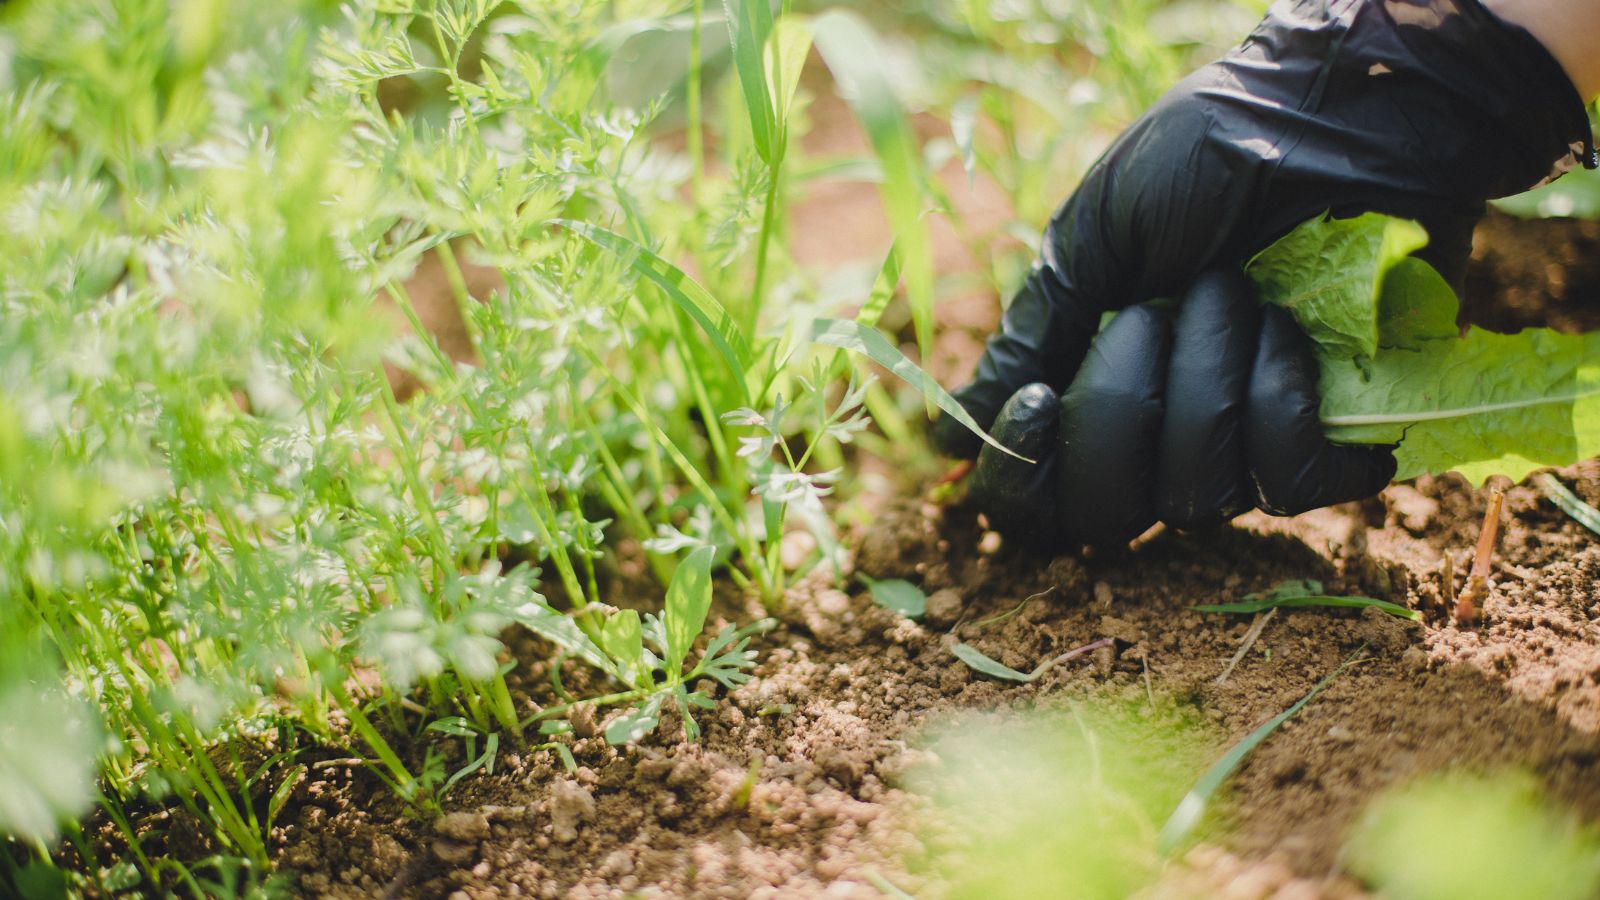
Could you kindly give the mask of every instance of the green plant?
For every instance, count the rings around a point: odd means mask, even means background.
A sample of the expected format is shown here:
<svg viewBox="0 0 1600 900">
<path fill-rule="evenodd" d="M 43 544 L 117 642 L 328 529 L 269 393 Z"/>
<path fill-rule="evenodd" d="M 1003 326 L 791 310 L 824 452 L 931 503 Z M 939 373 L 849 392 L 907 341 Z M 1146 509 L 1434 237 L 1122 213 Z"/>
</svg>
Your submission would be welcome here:
<svg viewBox="0 0 1600 900">
<path fill-rule="evenodd" d="M 1163 864 L 1155 846 L 1159 822 L 1183 794 L 1185 785 L 1200 769 L 1211 744 L 1210 735 L 1191 717 L 1165 703 L 1144 709 L 1111 696 L 1093 695 L 1061 709 L 957 717 L 932 726 L 926 745 L 939 763 L 917 772 L 908 785 L 935 800 L 935 816 L 927 844 L 940 849 L 929 862 L 953 897 L 1031 896 L 1126 897 L 1155 880 Z"/>
<path fill-rule="evenodd" d="M 1337 608 L 1375 608 L 1400 618 L 1416 620 L 1421 617 L 1416 611 L 1388 601 L 1358 596 L 1332 596 L 1324 594 L 1322 583 L 1313 579 L 1284 581 L 1266 592 L 1246 595 L 1241 602 L 1200 605 L 1193 608 L 1199 612 L 1251 614 L 1270 609 L 1312 607 Z"/>
<path fill-rule="evenodd" d="M 1366 648 L 1364 643 L 1360 648 L 1292 705 L 1258 727 L 1231 748 L 1207 769 L 1176 805 L 1160 831 L 1157 846 L 1162 855 L 1170 855 L 1188 841 L 1205 815 L 1214 796 L 1234 770 L 1250 753 L 1325 689 L 1351 665 L 1355 663 Z"/>
<path fill-rule="evenodd" d="M 1455 326 L 1458 302 L 1445 281 L 1426 264 L 1407 255 L 1427 241 L 1419 225 L 1373 214 L 1346 220 L 1319 218 L 1303 225 L 1258 256 L 1247 268 L 1266 301 L 1287 307 L 1319 347 L 1321 415 L 1332 440 L 1348 443 L 1398 444 L 1399 478 L 1455 470 L 1477 483 L 1497 473 L 1519 480 L 1536 468 L 1569 464 L 1600 452 L 1600 335 L 1568 335 L 1537 328 L 1506 336 L 1471 327 L 1463 337 Z"/>
<path fill-rule="evenodd" d="M 1404 900 L 1499 898 L 1591 898 L 1600 887 L 1600 835 L 1551 803 L 1533 777 L 1513 771 L 1489 775 L 1456 772 L 1436 774 L 1396 788 L 1374 801 L 1352 829 L 1345 849 L 1350 869 L 1386 896 Z"/>
<path fill-rule="evenodd" d="M 692 735 L 702 676 L 733 686 L 745 676 L 758 623 L 702 636 L 715 580 L 776 607 L 798 573 L 839 561 L 834 525 L 822 504 L 856 452 L 905 456 L 916 406 L 870 378 L 873 364 L 910 383 L 926 408 L 966 415 L 889 337 L 905 315 L 925 360 L 937 294 L 927 216 L 950 205 L 928 173 L 945 149 L 918 146 L 913 114 L 952 117 L 968 168 L 996 172 L 1030 217 L 1066 189 L 985 136 L 984 108 L 1039 159 L 1091 150 L 1052 136 L 1096 105 L 1041 103 L 1086 65 L 1071 52 L 1045 53 L 1001 7 L 943 5 L 922 22 L 993 62 L 1025 45 L 1043 81 L 996 76 L 983 87 L 983 109 L 909 74 L 919 57 L 853 12 L 743 1 L 645 0 L 557 5 L 529 0 L 305 0 L 261 5 L 228 0 L 34 0 L 0 9 L 0 547 L 0 705 L 20 723 L 49 703 L 53 727 L 0 736 L 0 778 L 27 782 L 1 801 L 0 889 L 38 883 L 201 895 L 272 891 L 269 831 L 306 775 L 305 750 L 330 747 L 364 763 L 422 816 L 507 747 L 549 749 L 572 767 L 562 716 L 576 703 L 619 707 L 607 736 L 634 740 L 674 707 Z M 896 243 L 859 284 L 830 294 L 786 252 L 787 207 L 811 180 L 843 173 L 877 182 Z M 1112 46 L 1117 18 L 1155 8 L 1144 0 L 1079 9 L 1094 34 L 1095 83 L 1118 89 L 1120 117 L 1177 72 L 1177 42 L 1156 37 Z M 813 44 L 869 136 L 870 159 L 809 158 L 800 146 L 809 96 L 801 75 Z M 161 803 L 196 823 L 209 849 L 203 859 L 151 858 L 131 810 Z M 532 630 L 555 652 L 550 704 L 514 691 L 520 665 L 500 640 L 508 627 Z M 621 91 L 615 57 L 656 40 L 675 49 L 663 90 Z M 634 547 L 667 596 L 659 618 L 620 595 L 616 546 Z M 124 843 L 118 863 L 98 870 L 77 821 L 94 805 Z M 591 666 L 605 686 L 572 698 L 559 682 L 563 664 Z M 786 532 L 813 532 L 818 549 L 796 567 L 779 552 Z M 458 740 L 466 761 L 447 772 L 443 745 Z M 460 324 L 458 341 L 438 337 L 440 318 Z"/>
<path fill-rule="evenodd" d="M 218 0 L 15 4 L 5 10 L 0 59 L 7 127 L 0 136 L 0 372 L 0 588 L 5 594 L 0 703 L 21 712 L 65 694 L 84 700 L 84 713 L 0 746 L 0 774 L 30 782 L 0 805 L 0 830 L 28 841 L 16 858 L 47 859 L 60 823 L 85 813 L 98 765 L 104 815 L 122 824 L 133 802 L 170 802 L 200 823 L 221 862 L 147 859 L 134 827 L 120 827 L 146 886 L 202 894 L 242 873 L 269 870 L 266 831 L 305 770 L 295 759 L 310 744 L 340 748 L 369 765 L 420 812 L 549 715 L 511 692 L 503 630 L 520 625 L 615 682 L 616 691 L 585 701 L 629 706 L 615 737 L 643 735 L 665 703 L 676 703 L 691 733 L 700 676 L 736 685 L 749 665 L 752 627 L 723 629 L 693 658 L 716 573 L 776 604 L 791 576 L 777 551 L 786 529 L 814 528 L 826 555 L 834 527 L 817 502 L 874 408 L 903 431 L 899 408 L 846 357 L 767 309 L 807 278 L 781 252 L 788 119 L 810 26 L 787 14 L 735 29 L 740 76 L 772 102 L 723 114 L 725 176 L 711 174 L 705 157 L 701 4 L 685 25 L 674 2 L 564 9 L 480 0 L 249 5 Z M 629 39 L 688 27 L 692 165 L 654 138 L 666 98 L 627 107 L 606 97 L 606 63 Z M 668 597 L 663 618 L 616 609 L 605 550 L 623 534 L 639 540 Z M 449 774 L 418 742 L 441 735 L 468 743 L 468 767 Z M 466 346 L 450 353 L 424 325 L 443 301 L 463 325 Z M 759 246 L 713 213 L 762 197 Z M 920 160 L 903 160 L 896 203 L 918 203 Z M 445 297 L 422 294 L 417 269 L 442 273 Z M 873 116 L 900 116 L 891 92 L 877 94 Z M 881 312 L 899 279 L 891 276 L 869 305 Z M 686 210 L 677 193 L 691 173 L 697 201 Z M 741 453 L 759 408 L 765 436 Z M 28 776 L 48 755 L 52 778 Z"/>
<path fill-rule="evenodd" d="M 1499 200 L 1494 203 L 1497 208 L 1522 218 L 1576 218 L 1591 219 L 1600 218 L 1600 170 L 1580 169 L 1567 174 L 1553 183 L 1525 193 Z"/>
<path fill-rule="evenodd" d="M 957 643 L 951 647 L 952 654 L 975 671 L 998 679 L 1025 683 L 1036 681 L 1054 666 L 1099 649 L 1112 646 L 1113 642 L 1111 638 L 1102 638 L 1044 660 L 1029 672 L 1022 672 L 1000 663 L 969 644 Z"/>
</svg>

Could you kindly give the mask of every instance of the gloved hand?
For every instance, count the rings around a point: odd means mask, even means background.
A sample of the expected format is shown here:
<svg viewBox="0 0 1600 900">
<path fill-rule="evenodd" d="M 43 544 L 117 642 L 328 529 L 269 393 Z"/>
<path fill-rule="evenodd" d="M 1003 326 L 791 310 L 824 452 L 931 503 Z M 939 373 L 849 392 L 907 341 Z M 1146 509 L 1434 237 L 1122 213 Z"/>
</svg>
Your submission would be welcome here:
<svg viewBox="0 0 1600 900">
<path fill-rule="evenodd" d="M 1238 271 L 1243 262 L 1300 223 L 1327 210 L 1341 217 L 1374 211 L 1420 221 L 1432 239 L 1420 256 L 1458 285 L 1485 200 L 1522 191 L 1581 163 L 1594 168 L 1594 146 L 1583 104 L 1563 69 L 1531 34 L 1492 16 L 1475 0 L 1280 0 L 1239 48 L 1181 81 L 1113 143 L 1049 223 L 1040 261 L 1012 301 L 970 384 L 955 393 L 977 422 L 1039 465 L 1023 464 L 988 447 L 948 417 L 934 424 L 935 442 L 950 455 L 979 458 L 972 493 L 998 529 L 1046 546 L 1126 542 L 1159 519 L 1180 527 L 1222 520 L 1254 506 L 1282 515 L 1374 494 L 1393 476 L 1393 460 L 1384 449 L 1329 447 L 1317 417 L 1316 369 L 1306 339 L 1280 309 L 1260 309 Z M 1176 313 L 1139 304 L 1188 292 Z M 1124 309 L 1097 340 L 1094 336 L 1103 311 Z"/>
</svg>

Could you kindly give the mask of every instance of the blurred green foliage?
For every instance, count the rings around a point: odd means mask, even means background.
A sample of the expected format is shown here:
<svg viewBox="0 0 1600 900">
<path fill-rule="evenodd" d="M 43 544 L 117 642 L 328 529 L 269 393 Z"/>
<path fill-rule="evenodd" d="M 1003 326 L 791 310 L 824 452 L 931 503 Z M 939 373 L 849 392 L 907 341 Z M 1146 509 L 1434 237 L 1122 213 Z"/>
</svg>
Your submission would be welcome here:
<svg viewBox="0 0 1600 900">
<path fill-rule="evenodd" d="M 1505 772 L 1489 776 L 1466 773 L 1448 773 L 1431 776 L 1394 790 L 1375 801 L 1354 828 L 1347 844 L 1348 867 L 1386 897 L 1402 900 L 1577 900 L 1600 893 L 1600 833 L 1551 804 L 1535 779 L 1522 772 Z"/>
<path fill-rule="evenodd" d="M 1172 708 L 1094 696 L 1063 710 L 966 715 L 932 729 L 927 747 L 939 761 L 918 774 L 911 785 L 935 799 L 939 815 L 928 839 L 935 848 L 932 871 L 947 882 L 951 897 L 1031 897 L 1122 898 L 1153 882 L 1164 864 L 1155 846 L 1161 825 L 1215 753 L 1214 735 L 1191 715 Z"/>
</svg>

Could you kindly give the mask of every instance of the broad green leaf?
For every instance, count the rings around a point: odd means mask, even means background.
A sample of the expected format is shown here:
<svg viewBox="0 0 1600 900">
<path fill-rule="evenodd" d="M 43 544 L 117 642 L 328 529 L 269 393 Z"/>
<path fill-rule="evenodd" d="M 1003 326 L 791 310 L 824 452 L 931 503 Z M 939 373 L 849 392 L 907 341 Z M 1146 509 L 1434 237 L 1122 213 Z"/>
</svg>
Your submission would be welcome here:
<svg viewBox="0 0 1600 900">
<path fill-rule="evenodd" d="M 666 653 L 665 668 L 669 678 L 677 675 L 695 639 L 703 630 L 712 599 L 710 571 L 715 552 L 712 546 L 702 546 L 691 553 L 677 566 L 667 590 L 663 620 L 666 637 Z"/>
<path fill-rule="evenodd" d="M 1384 351 L 1363 365 L 1323 361 L 1321 415 L 1332 440 L 1348 443 L 1399 443 L 1397 480 L 1431 472 L 1458 471 L 1476 484 L 1497 473 L 1518 481 L 1537 468 L 1566 465 L 1600 452 L 1600 334 L 1570 335 L 1535 328 L 1513 335 L 1493 334 L 1474 327 L 1463 340 L 1431 342 L 1417 351 Z"/>
<path fill-rule="evenodd" d="M 589 223 L 559 219 L 553 221 L 598 246 L 630 258 L 635 271 L 661 288 L 673 302 L 696 322 L 721 356 L 729 369 L 731 383 L 737 386 L 742 399 L 748 404 L 748 388 L 744 377 L 751 367 L 751 354 L 749 341 L 737 323 L 708 291 L 679 268 L 630 239 Z"/>
<path fill-rule="evenodd" d="M 890 579 L 878 580 L 859 572 L 857 577 L 867 585 L 874 602 L 880 606 L 898 613 L 912 620 L 921 618 L 926 609 L 926 595 L 919 587 L 901 579 Z"/>
<path fill-rule="evenodd" d="M 643 646 L 640 614 L 634 609 L 621 609 L 611 616 L 602 627 L 601 632 L 607 654 L 615 661 L 624 681 L 637 687 L 643 679 Z"/>
<path fill-rule="evenodd" d="M 988 435 L 953 397 L 944 390 L 933 377 L 906 357 L 879 332 L 856 321 L 820 318 L 813 323 L 812 342 L 852 351 L 866 356 L 922 393 L 925 398 L 980 437 L 987 444 L 1009 455 L 1026 462 L 1035 462 L 1013 452 Z"/>
<path fill-rule="evenodd" d="M 1003 664 L 989 657 L 970 645 L 958 642 L 951 648 L 953 655 L 974 670 L 992 677 L 1024 683 L 1032 682 L 1033 677 Z"/>
<path fill-rule="evenodd" d="M 1331 439 L 1342 443 L 1399 444 L 1397 480 L 1454 470 L 1476 483 L 1498 473 L 1518 481 L 1536 468 L 1564 465 L 1600 453 L 1600 334 L 1568 335 L 1537 328 L 1506 336 L 1472 328 L 1459 339 L 1454 325 L 1459 305 L 1446 283 L 1419 260 L 1394 258 L 1395 253 L 1416 245 L 1414 233 L 1397 220 L 1370 215 L 1343 221 L 1319 219 L 1307 223 L 1257 257 L 1248 268 L 1267 302 L 1287 306 L 1318 347 L 1322 418 Z M 1378 301 L 1368 294 L 1375 272 L 1381 277 Z"/>
<path fill-rule="evenodd" d="M 766 50 L 774 25 L 769 0 L 723 0 L 733 55 L 734 66 L 745 102 L 757 153 L 769 167 L 777 165 L 782 156 L 782 144 L 779 120 L 774 108 L 774 92 L 769 82 Z"/>
<path fill-rule="evenodd" d="M 920 151 L 901 104 L 893 90 L 883 65 L 885 54 L 871 28 L 854 12 L 835 9 L 815 19 L 811 30 L 817 48 L 866 131 L 885 175 L 880 192 L 902 259 L 918 345 L 925 365 L 932 346 L 933 269 L 927 227 L 923 217 L 923 177 Z"/>
<path fill-rule="evenodd" d="M 1195 785 L 1184 797 L 1162 828 L 1158 838 L 1158 850 L 1164 855 L 1169 854 L 1185 841 L 1200 820 L 1217 790 L 1243 759 L 1289 719 L 1297 713 L 1347 669 L 1366 648 L 1365 644 L 1322 680 L 1297 702 L 1256 729 L 1228 751 L 1202 775 Z"/>
<path fill-rule="evenodd" d="M 1378 306 L 1385 273 L 1408 254 L 1426 245 L 1426 233 L 1415 223 L 1371 213 L 1351 219 L 1317 218 L 1303 224 L 1248 263 L 1247 272 L 1259 287 L 1264 300 L 1287 308 L 1304 330 L 1314 338 L 1325 355 L 1338 359 L 1375 356 L 1379 348 Z"/>
<path fill-rule="evenodd" d="M 1461 336 L 1456 317 L 1458 306 L 1453 290 L 1440 274 L 1427 263 L 1415 258 L 1409 258 L 1396 262 L 1385 276 L 1379 303 L 1379 349 L 1417 350 L 1434 340 L 1453 340 Z"/>
<path fill-rule="evenodd" d="M 1531 191 L 1494 201 L 1494 205 L 1501 210 L 1522 218 L 1552 218 L 1565 217 L 1591 219 L 1600 219 L 1600 170 L 1579 169 L 1568 173 L 1552 183 Z"/>
</svg>

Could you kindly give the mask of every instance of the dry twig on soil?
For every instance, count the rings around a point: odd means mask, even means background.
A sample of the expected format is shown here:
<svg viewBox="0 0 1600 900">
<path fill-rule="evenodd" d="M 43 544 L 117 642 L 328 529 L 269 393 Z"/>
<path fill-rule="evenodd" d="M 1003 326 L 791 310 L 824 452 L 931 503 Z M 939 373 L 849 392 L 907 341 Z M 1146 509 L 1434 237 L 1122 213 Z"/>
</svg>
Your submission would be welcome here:
<svg viewBox="0 0 1600 900">
<path fill-rule="evenodd" d="M 1277 612 L 1276 607 L 1268 610 L 1254 621 L 1244 637 L 1239 648 L 1214 683 L 1219 686 L 1225 683 L 1240 662 L 1257 640 L 1267 624 Z"/>
</svg>

